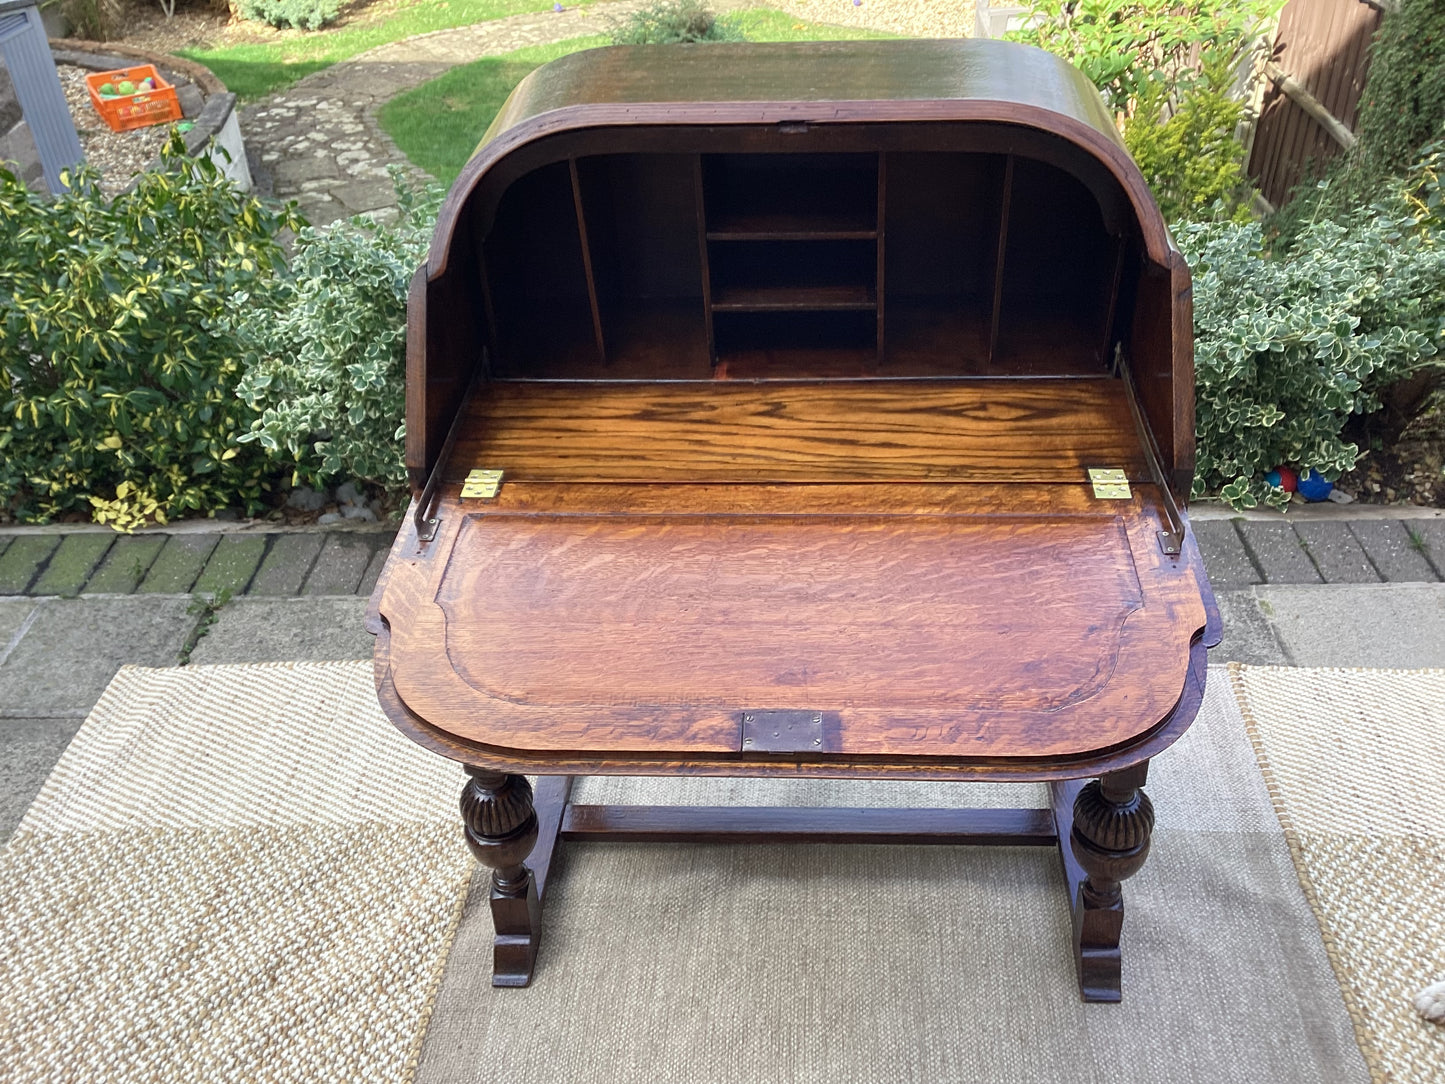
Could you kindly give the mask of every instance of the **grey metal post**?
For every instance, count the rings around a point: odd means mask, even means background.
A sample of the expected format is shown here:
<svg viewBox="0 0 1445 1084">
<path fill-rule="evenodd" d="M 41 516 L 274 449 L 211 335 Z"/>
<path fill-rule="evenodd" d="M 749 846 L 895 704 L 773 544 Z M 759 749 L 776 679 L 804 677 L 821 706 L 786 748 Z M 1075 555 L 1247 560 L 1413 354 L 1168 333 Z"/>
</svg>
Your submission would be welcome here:
<svg viewBox="0 0 1445 1084">
<path fill-rule="evenodd" d="M 83 161 L 83 154 L 62 88 L 35 0 L 0 0 L 0 53 L 8 70 L 26 123 L 34 140 L 47 183 L 52 193 L 58 193 L 62 188 L 60 172 Z"/>
</svg>

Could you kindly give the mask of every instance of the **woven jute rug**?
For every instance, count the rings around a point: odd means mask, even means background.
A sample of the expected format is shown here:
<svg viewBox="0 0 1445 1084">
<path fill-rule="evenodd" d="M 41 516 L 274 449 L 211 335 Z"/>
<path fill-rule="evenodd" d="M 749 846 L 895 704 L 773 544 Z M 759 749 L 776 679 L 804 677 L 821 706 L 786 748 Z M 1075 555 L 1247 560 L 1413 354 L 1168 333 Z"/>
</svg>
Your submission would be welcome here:
<svg viewBox="0 0 1445 1084">
<path fill-rule="evenodd" d="M 1418 990 L 1445 977 L 1445 670 L 1374 670 L 1262 668 L 1231 665 L 1230 676 L 1274 804 L 1353 1021 L 1357 1039 L 1375 1082 L 1445 1082 L 1445 1027 L 1429 1023 L 1413 1011 L 1410 998 Z"/>
<path fill-rule="evenodd" d="M 0 1080 L 9 1081 L 327 1081 L 692 1082 L 917 1080 L 1326 1083 L 1444 1080 L 1438 1035 L 1409 1014 L 1408 994 L 1441 971 L 1439 773 L 1440 674 L 1214 669 L 1199 720 L 1152 768 L 1149 785 L 1159 816 L 1150 862 L 1126 887 L 1124 1004 L 1083 1006 L 1077 999 L 1057 857 L 1042 848 L 566 845 L 555 867 L 536 979 L 525 991 L 490 987 L 491 936 L 484 891 L 463 902 L 472 867 L 456 822 L 461 771 L 395 734 L 376 706 L 369 663 L 123 669 L 92 713 L 0 859 Z M 592 779 L 579 782 L 580 801 L 896 804 L 1035 803 L 1038 787 L 979 791 L 962 785 Z M 1396 1031 L 1415 1044 L 1410 1054 L 1387 1046 Z M 1250 738 L 1267 758 L 1268 787 Z"/>
<path fill-rule="evenodd" d="M 454 943 L 423 1048 L 416 1084 L 557 1084 L 714 1084 L 848 1084 L 878 1081 L 1056 1084 L 1063 1081 L 1136 1084 L 1362 1084 L 1370 1078 L 1223 667 L 1216 668 L 1194 727 L 1151 765 L 1148 788 L 1159 816 L 1148 864 L 1127 883 L 1122 1005 L 1080 1003 L 1058 856 L 1046 848 L 565 844 L 553 870 L 537 972 L 529 989 L 490 987 L 491 932 L 485 897 L 474 889 Z M 840 804 L 844 805 L 1038 803 L 1045 796 L 1030 784 L 980 790 L 966 784 L 589 778 L 577 784 L 580 802 Z"/>
<path fill-rule="evenodd" d="M 445 954 L 463 902 L 472 863 L 460 841 L 456 807 L 462 772 L 398 735 L 380 715 L 367 663 L 315 663 L 121 670 L 86 721 L 0 857 L 0 1079 L 7 1083 L 126 1081 L 401 1081 L 410 1079 Z"/>
</svg>

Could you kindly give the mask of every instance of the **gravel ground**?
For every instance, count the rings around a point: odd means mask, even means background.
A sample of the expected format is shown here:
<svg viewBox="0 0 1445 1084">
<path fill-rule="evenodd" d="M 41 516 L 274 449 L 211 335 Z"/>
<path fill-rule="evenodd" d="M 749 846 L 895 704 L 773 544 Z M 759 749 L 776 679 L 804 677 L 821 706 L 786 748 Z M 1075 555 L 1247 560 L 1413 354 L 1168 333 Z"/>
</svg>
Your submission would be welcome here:
<svg viewBox="0 0 1445 1084">
<path fill-rule="evenodd" d="M 64 64 L 56 66 L 86 160 L 101 171 L 103 192 L 114 194 L 124 189 L 134 175 L 142 171 L 149 162 L 157 157 L 168 136 L 170 126 L 162 124 L 120 133 L 112 132 L 92 106 L 84 77 L 90 73 L 87 69 Z"/>
<path fill-rule="evenodd" d="M 911 37 L 967 37 L 973 34 L 975 9 L 974 0 L 863 0 L 855 6 L 852 0 L 785 0 L 779 6 L 800 17 L 812 21 L 836 25 L 855 26 L 884 30 Z"/>
</svg>

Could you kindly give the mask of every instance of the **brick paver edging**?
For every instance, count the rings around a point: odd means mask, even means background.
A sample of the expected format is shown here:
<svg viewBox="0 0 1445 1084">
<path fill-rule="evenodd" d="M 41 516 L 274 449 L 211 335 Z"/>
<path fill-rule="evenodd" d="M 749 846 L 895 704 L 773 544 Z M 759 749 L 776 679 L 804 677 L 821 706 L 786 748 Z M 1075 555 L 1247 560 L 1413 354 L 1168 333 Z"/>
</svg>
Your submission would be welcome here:
<svg viewBox="0 0 1445 1084">
<path fill-rule="evenodd" d="M 374 586 L 394 537 L 394 531 L 155 533 L 124 535 L 90 532 L 0 535 L 0 596 L 74 596 L 84 594 L 194 594 L 213 597 L 266 596 L 275 597 L 368 595 Z"/>
<path fill-rule="evenodd" d="M 393 531 L 316 531 L 110 534 L 92 532 L 0 535 L 0 595 L 58 596 L 149 593 L 276 597 L 369 595 L 395 536 Z M 1260 584 L 1430 582 L 1445 580 L 1445 518 L 1313 520 L 1293 523 L 1283 516 L 1276 520 L 1206 519 L 1193 524 L 1215 590 L 1228 590 Z"/>
</svg>

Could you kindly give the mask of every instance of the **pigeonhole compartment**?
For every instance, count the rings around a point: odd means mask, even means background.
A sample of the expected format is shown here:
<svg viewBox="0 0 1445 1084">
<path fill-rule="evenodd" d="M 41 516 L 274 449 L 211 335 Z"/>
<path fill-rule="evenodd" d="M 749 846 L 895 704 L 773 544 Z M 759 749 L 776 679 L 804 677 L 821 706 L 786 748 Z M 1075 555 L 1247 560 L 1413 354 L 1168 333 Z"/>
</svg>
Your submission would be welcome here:
<svg viewBox="0 0 1445 1084">
<path fill-rule="evenodd" d="M 947 440 L 979 441 L 978 462 L 995 448 L 1018 483 L 1053 484 L 1063 463 L 1073 484 L 1085 484 L 1089 467 L 1125 470 L 1136 485 L 1154 486 L 1175 543 L 1193 468 L 1189 273 L 1097 95 L 1079 73 L 1042 54 L 993 42 L 734 48 L 666 51 L 596 50 L 550 64 L 520 85 L 448 196 L 426 266 L 413 284 L 409 341 L 407 461 L 415 486 L 506 463 L 441 463 L 449 430 L 468 426 L 463 401 L 496 396 L 495 385 L 568 382 L 584 406 L 597 385 L 643 381 L 685 398 L 687 411 L 733 381 L 776 383 L 774 419 L 753 418 L 729 440 L 787 442 L 789 386 L 821 381 L 915 382 L 914 409 L 926 415 L 943 381 L 968 386 L 989 422 L 1018 401 L 1011 384 L 1030 384 L 1025 399 L 1066 425 L 1078 401 L 1112 403 L 1100 424 L 1116 425 L 1138 455 L 1095 464 L 1086 430 L 1004 451 L 989 425 L 948 431 Z M 598 400 L 598 417 L 549 434 L 547 447 L 573 478 L 581 461 L 629 454 L 617 441 L 596 439 L 620 424 Z M 1000 472 L 921 468 L 917 481 L 973 482 Z M 892 454 L 882 437 L 859 458 L 858 479 Z M 662 425 L 670 407 L 658 402 L 648 423 Z"/>
</svg>

